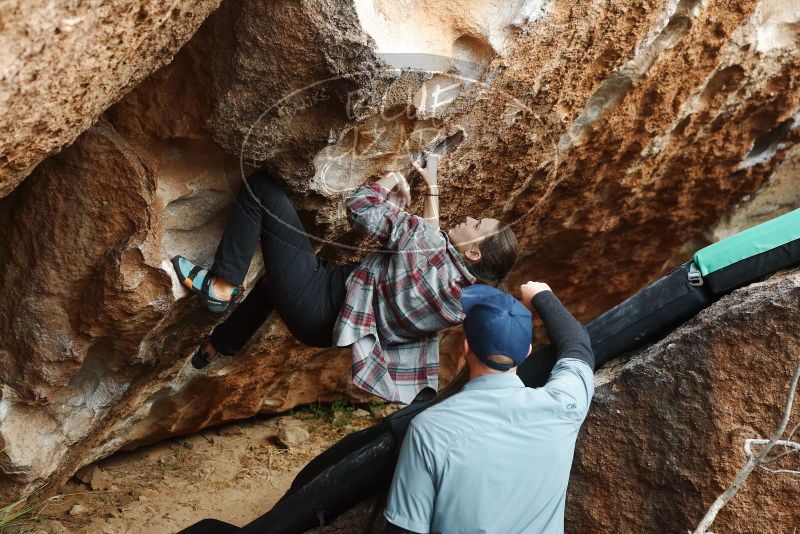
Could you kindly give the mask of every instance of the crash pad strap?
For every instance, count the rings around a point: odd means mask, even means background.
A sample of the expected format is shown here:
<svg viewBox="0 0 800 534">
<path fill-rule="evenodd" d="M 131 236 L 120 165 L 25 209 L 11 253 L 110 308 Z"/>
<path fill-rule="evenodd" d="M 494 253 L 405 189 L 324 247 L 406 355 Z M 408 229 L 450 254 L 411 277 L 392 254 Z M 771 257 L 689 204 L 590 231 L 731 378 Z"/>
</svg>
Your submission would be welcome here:
<svg viewBox="0 0 800 534">
<path fill-rule="evenodd" d="M 708 246 L 695 253 L 694 260 L 704 276 L 722 269 L 742 260 L 752 257 L 782 246 L 800 238 L 800 208 L 781 216 L 751 228 Z"/>
</svg>

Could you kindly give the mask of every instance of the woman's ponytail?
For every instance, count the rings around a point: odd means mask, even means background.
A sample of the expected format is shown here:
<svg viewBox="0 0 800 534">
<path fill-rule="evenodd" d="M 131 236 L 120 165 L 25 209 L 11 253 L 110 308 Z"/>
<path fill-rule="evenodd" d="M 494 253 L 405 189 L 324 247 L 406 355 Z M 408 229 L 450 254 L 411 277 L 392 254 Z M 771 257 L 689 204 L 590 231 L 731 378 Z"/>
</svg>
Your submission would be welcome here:
<svg viewBox="0 0 800 534">
<path fill-rule="evenodd" d="M 479 283 L 493 286 L 501 290 L 506 291 L 505 282 L 508 274 L 515 264 L 518 253 L 518 242 L 516 236 L 509 226 L 504 226 L 495 233 L 485 238 L 478 246 L 481 253 L 481 261 L 468 267 Z"/>
</svg>

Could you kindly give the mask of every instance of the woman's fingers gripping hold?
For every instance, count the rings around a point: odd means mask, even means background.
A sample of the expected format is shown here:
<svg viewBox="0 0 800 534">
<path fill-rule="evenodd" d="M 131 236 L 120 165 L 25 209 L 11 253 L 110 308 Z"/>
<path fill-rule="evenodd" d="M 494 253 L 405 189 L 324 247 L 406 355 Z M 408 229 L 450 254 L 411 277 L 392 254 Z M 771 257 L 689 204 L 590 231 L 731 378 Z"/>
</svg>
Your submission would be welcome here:
<svg viewBox="0 0 800 534">
<path fill-rule="evenodd" d="M 432 154 L 428 156 L 427 162 L 425 168 L 415 161 L 412 161 L 412 165 L 429 187 L 437 185 L 437 179 L 438 165 L 442 158 L 439 154 Z"/>
</svg>

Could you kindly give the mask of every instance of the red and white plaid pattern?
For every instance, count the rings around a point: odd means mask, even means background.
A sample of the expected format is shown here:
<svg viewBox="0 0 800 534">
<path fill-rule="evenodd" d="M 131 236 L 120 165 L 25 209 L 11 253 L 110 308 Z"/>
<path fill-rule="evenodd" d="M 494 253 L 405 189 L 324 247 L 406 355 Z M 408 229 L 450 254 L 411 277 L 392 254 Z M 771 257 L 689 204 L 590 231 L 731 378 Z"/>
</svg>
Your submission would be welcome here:
<svg viewBox="0 0 800 534">
<path fill-rule="evenodd" d="M 460 300 L 461 289 L 475 282 L 459 252 L 452 245 L 444 232 L 432 226 L 421 218 L 403 211 L 387 200 L 389 192 L 377 183 L 366 183 L 359 188 L 347 202 L 348 218 L 352 226 L 378 238 L 384 250 L 369 254 L 349 277 L 346 283 L 347 295 L 334 330 L 334 341 L 337 346 L 353 345 L 353 382 L 359 388 L 387 400 L 408 403 L 426 386 L 437 388 L 439 367 L 438 331 L 463 322 L 464 315 Z"/>
</svg>

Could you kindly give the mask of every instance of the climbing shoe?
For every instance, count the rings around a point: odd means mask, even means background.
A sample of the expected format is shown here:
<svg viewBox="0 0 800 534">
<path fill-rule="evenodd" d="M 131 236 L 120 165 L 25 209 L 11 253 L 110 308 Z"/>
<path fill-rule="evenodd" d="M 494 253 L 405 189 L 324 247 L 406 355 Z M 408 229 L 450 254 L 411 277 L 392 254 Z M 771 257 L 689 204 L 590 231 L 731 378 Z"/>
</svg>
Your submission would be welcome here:
<svg viewBox="0 0 800 534">
<path fill-rule="evenodd" d="M 182 284 L 200 297 L 207 308 L 211 311 L 216 313 L 220 313 L 224 312 L 239 293 L 239 288 L 234 288 L 232 293 L 230 299 L 222 299 L 213 294 L 213 276 L 208 270 L 196 265 L 182 256 L 175 256 L 171 261 L 177 275 Z"/>
</svg>

